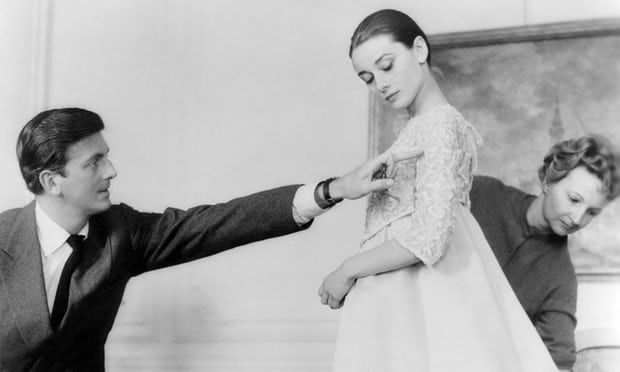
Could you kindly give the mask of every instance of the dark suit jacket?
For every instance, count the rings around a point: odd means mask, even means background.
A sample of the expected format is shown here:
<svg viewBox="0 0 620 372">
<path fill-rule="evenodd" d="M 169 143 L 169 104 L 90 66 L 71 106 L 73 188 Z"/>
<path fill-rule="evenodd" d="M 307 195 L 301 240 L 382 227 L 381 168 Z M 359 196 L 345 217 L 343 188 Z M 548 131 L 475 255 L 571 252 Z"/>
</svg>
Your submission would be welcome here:
<svg viewBox="0 0 620 372">
<path fill-rule="evenodd" d="M 50 316 L 46 300 L 40 248 L 35 225 L 34 202 L 24 208 L 7 211 L 0 214 L 0 371 L 104 371 L 104 345 L 120 305 L 122 296 L 129 279 L 144 272 L 201 258 L 244 244 L 305 229 L 310 225 L 299 227 L 292 218 L 292 201 L 298 186 L 288 186 L 255 194 L 212 206 L 200 206 L 185 211 L 169 208 L 162 213 L 141 213 L 124 204 L 112 206 L 109 210 L 91 218 L 89 234 L 80 263 L 73 275 L 67 312 L 56 333 L 50 327 Z"/>
</svg>

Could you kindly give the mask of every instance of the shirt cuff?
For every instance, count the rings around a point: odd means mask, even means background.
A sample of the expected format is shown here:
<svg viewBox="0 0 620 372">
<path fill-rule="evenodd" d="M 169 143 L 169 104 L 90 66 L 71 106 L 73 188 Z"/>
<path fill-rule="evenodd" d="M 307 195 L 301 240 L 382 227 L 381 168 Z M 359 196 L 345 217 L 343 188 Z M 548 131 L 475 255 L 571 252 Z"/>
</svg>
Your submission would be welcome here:
<svg viewBox="0 0 620 372">
<path fill-rule="evenodd" d="M 314 191 L 318 183 L 308 185 L 308 183 L 298 188 L 294 197 L 292 211 L 295 222 L 300 226 L 309 222 L 314 218 L 324 213 L 328 209 L 323 209 L 319 207 L 314 198 Z"/>
</svg>

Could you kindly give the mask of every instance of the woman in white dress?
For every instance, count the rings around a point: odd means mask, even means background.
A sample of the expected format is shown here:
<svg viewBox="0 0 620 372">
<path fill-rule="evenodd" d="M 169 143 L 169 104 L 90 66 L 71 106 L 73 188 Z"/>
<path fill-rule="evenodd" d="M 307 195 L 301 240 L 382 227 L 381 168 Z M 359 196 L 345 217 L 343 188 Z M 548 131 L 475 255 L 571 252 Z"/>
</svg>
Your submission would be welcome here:
<svg viewBox="0 0 620 372">
<path fill-rule="evenodd" d="M 319 291 L 323 303 L 333 308 L 343 307 L 335 352 L 334 371 L 357 372 L 446 371 L 505 372 L 538 372 L 557 371 L 550 356 L 512 291 L 478 225 L 469 211 L 469 194 L 480 136 L 455 108 L 449 105 L 433 77 L 430 67 L 430 48 L 425 34 L 409 16 L 394 10 L 383 10 L 370 15 L 358 26 L 351 40 L 350 54 L 354 70 L 371 91 L 380 95 L 394 108 L 406 108 L 411 118 L 388 151 L 393 154 L 414 150 L 425 151 L 421 158 L 391 164 L 387 169 L 388 176 L 394 178 L 395 184 L 389 190 L 372 194 L 369 198 L 365 231 L 359 253 L 349 258 L 325 279 Z"/>
</svg>

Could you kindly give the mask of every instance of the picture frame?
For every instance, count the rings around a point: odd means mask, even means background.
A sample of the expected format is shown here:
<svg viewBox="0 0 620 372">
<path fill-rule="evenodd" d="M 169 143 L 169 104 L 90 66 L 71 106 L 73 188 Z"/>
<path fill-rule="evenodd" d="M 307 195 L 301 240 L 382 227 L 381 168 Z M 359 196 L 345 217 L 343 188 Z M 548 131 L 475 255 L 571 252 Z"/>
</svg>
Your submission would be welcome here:
<svg viewBox="0 0 620 372">
<path fill-rule="evenodd" d="M 464 115 L 480 132 L 485 142 L 478 155 L 479 164 L 477 173 L 492 176 L 532 194 L 541 193 L 537 172 L 545 154 L 553 144 L 565 139 L 579 137 L 590 133 L 605 136 L 615 147 L 620 148 L 620 18 L 614 18 L 479 31 L 430 35 L 432 69 L 448 101 Z M 569 236 L 569 251 L 580 280 L 609 278 L 620 279 L 620 202 L 619 198 L 607 206 L 604 211 L 586 228 Z M 405 110 L 394 110 L 385 105 L 379 97 L 369 94 L 369 152 L 371 156 L 386 151 L 410 117 Z"/>
</svg>

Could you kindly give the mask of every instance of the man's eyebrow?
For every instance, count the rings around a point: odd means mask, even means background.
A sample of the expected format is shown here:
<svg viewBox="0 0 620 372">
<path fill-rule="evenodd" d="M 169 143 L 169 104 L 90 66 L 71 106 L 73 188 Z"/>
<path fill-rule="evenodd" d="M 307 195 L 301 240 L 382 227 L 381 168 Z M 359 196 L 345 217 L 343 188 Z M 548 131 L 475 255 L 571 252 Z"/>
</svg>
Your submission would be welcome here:
<svg viewBox="0 0 620 372">
<path fill-rule="evenodd" d="M 103 151 L 99 151 L 93 154 L 87 158 L 84 162 L 84 164 L 91 162 L 93 160 L 99 159 L 105 157 L 108 153 L 109 155 L 110 150 L 111 149 L 107 148 Z"/>
</svg>

